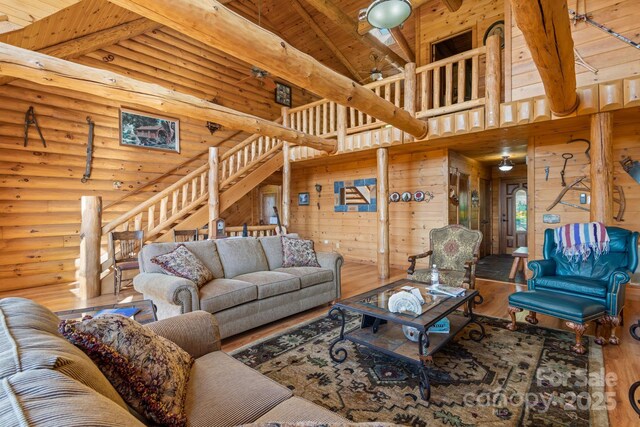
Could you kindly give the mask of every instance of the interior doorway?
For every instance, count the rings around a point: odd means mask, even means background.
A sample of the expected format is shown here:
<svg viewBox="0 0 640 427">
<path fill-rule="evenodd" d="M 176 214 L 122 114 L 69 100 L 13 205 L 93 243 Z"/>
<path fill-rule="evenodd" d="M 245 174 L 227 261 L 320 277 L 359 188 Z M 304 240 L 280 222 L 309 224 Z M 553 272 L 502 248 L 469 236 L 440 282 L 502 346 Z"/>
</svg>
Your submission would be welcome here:
<svg viewBox="0 0 640 427">
<path fill-rule="evenodd" d="M 527 246 L 527 229 L 528 225 L 527 210 L 527 184 L 526 179 L 520 178 L 514 179 L 505 179 L 501 180 L 500 191 L 500 238 L 499 244 L 500 254 L 510 254 L 518 248 Z"/>
</svg>

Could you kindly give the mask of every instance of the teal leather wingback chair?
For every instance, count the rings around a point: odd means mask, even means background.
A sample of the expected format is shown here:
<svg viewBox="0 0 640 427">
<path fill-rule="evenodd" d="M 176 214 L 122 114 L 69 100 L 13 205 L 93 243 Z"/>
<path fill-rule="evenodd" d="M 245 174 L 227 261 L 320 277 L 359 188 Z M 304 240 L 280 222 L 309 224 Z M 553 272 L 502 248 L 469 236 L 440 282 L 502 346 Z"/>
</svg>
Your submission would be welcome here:
<svg viewBox="0 0 640 427">
<path fill-rule="evenodd" d="M 556 253 L 556 247 L 553 229 L 546 229 L 543 250 L 544 260 L 532 261 L 528 262 L 528 268 L 533 271 L 533 275 L 528 281 L 528 290 L 543 290 L 567 295 L 578 296 L 596 301 L 605 305 L 608 314 L 600 321 L 611 326 L 610 344 L 618 344 L 618 339 L 615 335 L 615 329 L 620 323 L 620 314 L 623 308 L 625 300 L 625 284 L 630 281 L 630 273 L 633 273 L 638 265 L 638 240 L 640 233 L 617 227 L 606 227 L 610 240 L 610 249 L 608 253 L 602 255 L 596 260 L 592 253 L 586 261 L 571 262 L 560 252 Z"/>
</svg>

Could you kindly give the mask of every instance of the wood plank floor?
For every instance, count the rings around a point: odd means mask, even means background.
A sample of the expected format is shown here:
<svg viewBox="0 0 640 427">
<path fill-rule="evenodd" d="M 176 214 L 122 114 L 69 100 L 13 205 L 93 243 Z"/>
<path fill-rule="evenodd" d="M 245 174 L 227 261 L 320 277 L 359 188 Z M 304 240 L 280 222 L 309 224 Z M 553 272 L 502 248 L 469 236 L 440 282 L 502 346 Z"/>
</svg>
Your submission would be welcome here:
<svg viewBox="0 0 640 427">
<path fill-rule="evenodd" d="M 628 299 L 625 309 L 625 325 L 618 330 L 618 334 L 621 338 L 621 343 L 618 347 L 609 345 L 604 348 L 605 368 L 607 373 L 615 373 L 618 379 L 615 386 L 608 387 L 607 391 L 615 393 L 616 408 L 609 411 L 611 427 L 639 425 L 638 416 L 632 409 L 628 400 L 628 390 L 633 382 L 640 380 L 640 342 L 633 339 L 629 333 L 629 326 L 640 318 L 640 303 L 635 296 Z M 116 303 L 115 295 L 106 295 L 87 301 L 82 301 L 78 296 L 77 289 L 69 285 L 56 285 L 24 290 L 0 293 L 0 298 L 15 296 L 29 298 L 38 302 L 55 311 L 94 305 Z M 342 294 L 344 298 L 356 295 L 394 280 L 405 277 L 404 270 L 392 269 L 392 278 L 384 280 L 378 278 L 376 268 L 372 265 L 346 262 L 342 271 Z M 304 312 L 227 339 L 223 343 L 224 351 L 231 351 L 260 339 L 292 327 L 304 321 L 326 314 L 328 310 L 326 306 Z M 507 318 L 507 296 L 516 290 L 524 290 L 526 286 L 517 284 L 484 280 L 478 279 L 477 287 L 484 298 L 484 303 L 475 310 L 482 315 Z M 567 329 L 561 320 L 539 314 L 540 326 Z M 140 300 L 141 295 L 132 290 L 128 289 L 121 292 L 120 301 Z M 524 321 L 525 311 L 519 314 L 519 320 Z M 593 333 L 592 327 L 587 333 Z"/>
</svg>

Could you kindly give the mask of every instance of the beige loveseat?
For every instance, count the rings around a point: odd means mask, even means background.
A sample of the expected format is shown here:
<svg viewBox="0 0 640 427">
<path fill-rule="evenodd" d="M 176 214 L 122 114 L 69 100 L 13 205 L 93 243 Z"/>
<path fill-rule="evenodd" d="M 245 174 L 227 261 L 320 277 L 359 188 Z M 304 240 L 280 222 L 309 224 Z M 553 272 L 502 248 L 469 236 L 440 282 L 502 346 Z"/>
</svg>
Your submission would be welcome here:
<svg viewBox="0 0 640 427">
<path fill-rule="evenodd" d="M 154 243 L 144 246 L 139 254 L 140 274 L 134 278 L 134 288 L 156 304 L 158 318 L 162 319 L 197 310 L 203 310 L 216 315 L 222 339 L 230 336 L 332 301 L 340 298 L 340 272 L 344 258 L 336 253 L 316 253 L 320 267 L 299 267 L 283 268 L 282 244 L 279 235 L 256 239 L 252 237 L 178 243 Z M 189 280 L 164 274 L 158 265 L 151 262 L 151 258 L 173 251 L 180 243 L 184 245 L 202 261 L 213 274 L 215 279 L 199 288 Z"/>
<path fill-rule="evenodd" d="M 20 298 L 7 298 L 0 301 L 0 426 L 62 427 L 79 426 L 127 427 L 145 425 L 130 410 L 115 389 L 88 356 L 65 339 L 57 331 L 59 319 L 51 311 L 29 300 Z M 187 385 L 186 412 L 189 426 L 223 427 L 253 423 L 310 421 L 328 423 L 342 423 L 346 420 L 324 408 L 292 395 L 291 391 L 241 363 L 220 350 L 220 338 L 215 318 L 206 312 L 198 311 L 147 325 L 152 330 L 177 344 L 196 359 Z"/>
</svg>

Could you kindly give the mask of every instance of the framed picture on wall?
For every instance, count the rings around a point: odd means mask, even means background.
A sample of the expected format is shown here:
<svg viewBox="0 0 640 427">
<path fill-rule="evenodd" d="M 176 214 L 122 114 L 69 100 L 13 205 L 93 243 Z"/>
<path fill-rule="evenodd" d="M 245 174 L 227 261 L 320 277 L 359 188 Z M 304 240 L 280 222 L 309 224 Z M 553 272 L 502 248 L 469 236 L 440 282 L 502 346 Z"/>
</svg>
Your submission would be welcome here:
<svg viewBox="0 0 640 427">
<path fill-rule="evenodd" d="M 291 87 L 281 83 L 276 82 L 275 95 L 275 103 L 288 107 L 292 107 L 292 91 Z"/>
<path fill-rule="evenodd" d="M 180 153 L 179 138 L 179 120 L 147 113 L 124 109 L 120 109 L 120 144 L 126 146 L 131 146 L 170 151 Z"/>
<path fill-rule="evenodd" d="M 310 202 L 309 192 L 303 192 L 298 194 L 298 205 L 301 206 L 307 206 L 311 203 Z"/>
</svg>

